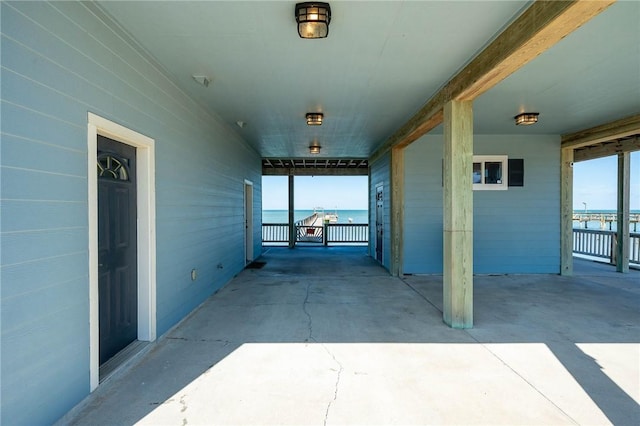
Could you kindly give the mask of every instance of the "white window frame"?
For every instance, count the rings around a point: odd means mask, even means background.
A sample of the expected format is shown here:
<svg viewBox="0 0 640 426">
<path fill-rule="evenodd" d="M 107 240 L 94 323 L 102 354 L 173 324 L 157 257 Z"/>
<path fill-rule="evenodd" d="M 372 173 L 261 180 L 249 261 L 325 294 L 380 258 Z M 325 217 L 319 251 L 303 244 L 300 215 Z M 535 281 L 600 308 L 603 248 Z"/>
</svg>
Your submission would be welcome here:
<svg viewBox="0 0 640 426">
<path fill-rule="evenodd" d="M 473 190 L 508 190 L 508 155 L 473 155 L 473 163 L 481 163 L 481 183 L 473 183 Z M 485 162 L 500 162 L 502 165 L 502 183 L 484 183 L 485 169 Z"/>
</svg>

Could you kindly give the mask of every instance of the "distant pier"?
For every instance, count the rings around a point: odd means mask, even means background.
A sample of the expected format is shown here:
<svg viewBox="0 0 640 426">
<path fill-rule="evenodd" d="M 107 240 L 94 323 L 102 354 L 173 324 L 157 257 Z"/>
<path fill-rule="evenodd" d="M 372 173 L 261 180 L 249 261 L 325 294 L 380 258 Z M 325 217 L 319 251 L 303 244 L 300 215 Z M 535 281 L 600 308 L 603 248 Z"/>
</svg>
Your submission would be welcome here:
<svg viewBox="0 0 640 426">
<path fill-rule="evenodd" d="M 613 223 L 617 222 L 617 213 L 590 213 L 573 213 L 573 221 L 579 223 L 579 227 L 588 228 L 588 222 L 599 222 L 601 230 L 607 229 L 611 230 Z M 632 226 L 633 232 L 637 232 L 637 226 L 640 221 L 640 214 L 633 213 L 629 215 L 629 221 Z"/>
<path fill-rule="evenodd" d="M 338 223 L 338 216 L 337 211 L 334 213 L 326 213 L 320 209 L 316 209 L 311 215 L 295 222 L 295 240 L 293 244 L 298 243 L 312 243 L 326 245 L 340 244 L 341 245 L 367 245 L 369 236 L 368 223 L 352 223 L 351 219 L 346 223 Z M 288 223 L 263 223 L 262 228 L 262 239 L 263 245 L 282 245 L 285 243 L 292 244 L 289 240 L 290 236 Z"/>
</svg>

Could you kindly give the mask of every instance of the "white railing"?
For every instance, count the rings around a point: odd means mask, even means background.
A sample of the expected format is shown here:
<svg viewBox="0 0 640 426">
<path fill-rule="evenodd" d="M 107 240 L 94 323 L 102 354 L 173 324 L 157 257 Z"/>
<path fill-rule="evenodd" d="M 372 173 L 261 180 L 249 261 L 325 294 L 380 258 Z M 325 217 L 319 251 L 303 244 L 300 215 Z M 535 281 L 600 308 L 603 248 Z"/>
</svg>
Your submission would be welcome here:
<svg viewBox="0 0 640 426">
<path fill-rule="evenodd" d="M 367 244 L 369 235 L 368 228 L 368 224 L 325 224 L 321 226 L 314 226 L 308 225 L 298 222 L 296 225 L 296 243 L 312 243 L 328 245 L 331 244 Z M 262 226 L 262 241 L 263 245 L 289 243 L 289 226 L 285 223 L 264 223 Z"/>
<path fill-rule="evenodd" d="M 263 223 L 262 228 L 262 236 L 263 246 L 265 242 L 270 243 L 289 243 L 289 225 L 286 223 Z M 308 232 L 305 228 L 312 228 L 312 224 L 316 221 L 318 215 L 314 212 L 313 214 L 301 220 L 298 220 L 295 224 L 297 231 L 297 241 L 300 241 L 301 232 Z M 320 233 L 320 242 L 322 242 L 322 236 Z"/>
<path fill-rule="evenodd" d="M 368 224 L 352 224 L 329 224 L 327 227 L 327 237 L 326 241 L 329 243 L 368 243 L 369 232 L 368 231 Z"/>
<path fill-rule="evenodd" d="M 608 259 L 610 263 L 615 264 L 616 262 L 617 235 L 615 231 L 579 229 L 573 228 L 573 253 Z M 640 233 L 630 233 L 629 262 L 633 264 L 640 264 Z"/>
<path fill-rule="evenodd" d="M 296 242 L 318 243 L 321 244 L 323 243 L 323 226 L 296 226 L 296 234 L 297 238 Z"/>
<path fill-rule="evenodd" d="M 264 245 L 264 242 L 277 243 L 287 243 L 289 240 L 289 228 L 288 224 L 274 223 L 262 223 L 262 240 Z"/>
</svg>

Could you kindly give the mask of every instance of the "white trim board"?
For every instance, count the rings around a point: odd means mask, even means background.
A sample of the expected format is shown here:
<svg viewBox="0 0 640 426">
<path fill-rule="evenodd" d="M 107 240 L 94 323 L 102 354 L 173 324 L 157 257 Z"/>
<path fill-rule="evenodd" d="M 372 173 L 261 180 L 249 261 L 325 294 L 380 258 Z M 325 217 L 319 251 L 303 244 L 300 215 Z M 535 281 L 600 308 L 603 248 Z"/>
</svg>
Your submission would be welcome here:
<svg viewBox="0 0 640 426">
<path fill-rule="evenodd" d="M 98 290 L 98 202 L 96 166 L 97 160 L 97 135 L 99 134 L 136 148 L 137 170 L 137 199 L 138 221 L 137 233 L 138 295 L 138 341 L 156 341 L 156 252 L 155 177 L 155 140 L 89 112 L 87 141 L 88 149 L 88 204 L 89 226 L 89 289 L 90 359 L 90 391 L 95 390 L 99 383 L 99 319 Z"/>
<path fill-rule="evenodd" d="M 245 265 L 250 263 L 254 260 L 253 239 L 254 226 L 253 223 L 254 218 L 253 215 L 253 182 L 244 178 L 244 209 L 245 231 L 244 246 L 245 244 Z"/>
</svg>

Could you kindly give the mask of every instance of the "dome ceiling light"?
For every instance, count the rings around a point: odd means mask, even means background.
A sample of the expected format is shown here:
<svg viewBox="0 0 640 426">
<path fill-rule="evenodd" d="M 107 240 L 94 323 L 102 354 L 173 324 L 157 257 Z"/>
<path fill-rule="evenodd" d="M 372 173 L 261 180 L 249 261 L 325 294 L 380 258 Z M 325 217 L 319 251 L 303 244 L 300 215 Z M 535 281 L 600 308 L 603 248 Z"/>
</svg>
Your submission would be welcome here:
<svg viewBox="0 0 640 426">
<path fill-rule="evenodd" d="M 307 113 L 306 116 L 306 121 L 307 125 L 322 125 L 323 119 L 323 114 L 321 113 Z"/>
<path fill-rule="evenodd" d="M 328 35 L 331 16 L 331 10 L 328 3 L 314 2 L 306 2 L 296 4 L 295 9 L 295 17 L 298 29 L 298 33 L 301 38 L 311 39 L 318 38 L 326 38 Z"/>
<path fill-rule="evenodd" d="M 516 126 L 517 125 L 530 125 L 534 124 L 538 122 L 538 119 L 539 113 L 533 112 L 526 112 L 517 115 L 514 117 Z"/>
<path fill-rule="evenodd" d="M 309 146 L 309 150 L 310 154 L 312 154 L 316 155 L 320 153 L 321 146 L 314 142 Z"/>
</svg>

